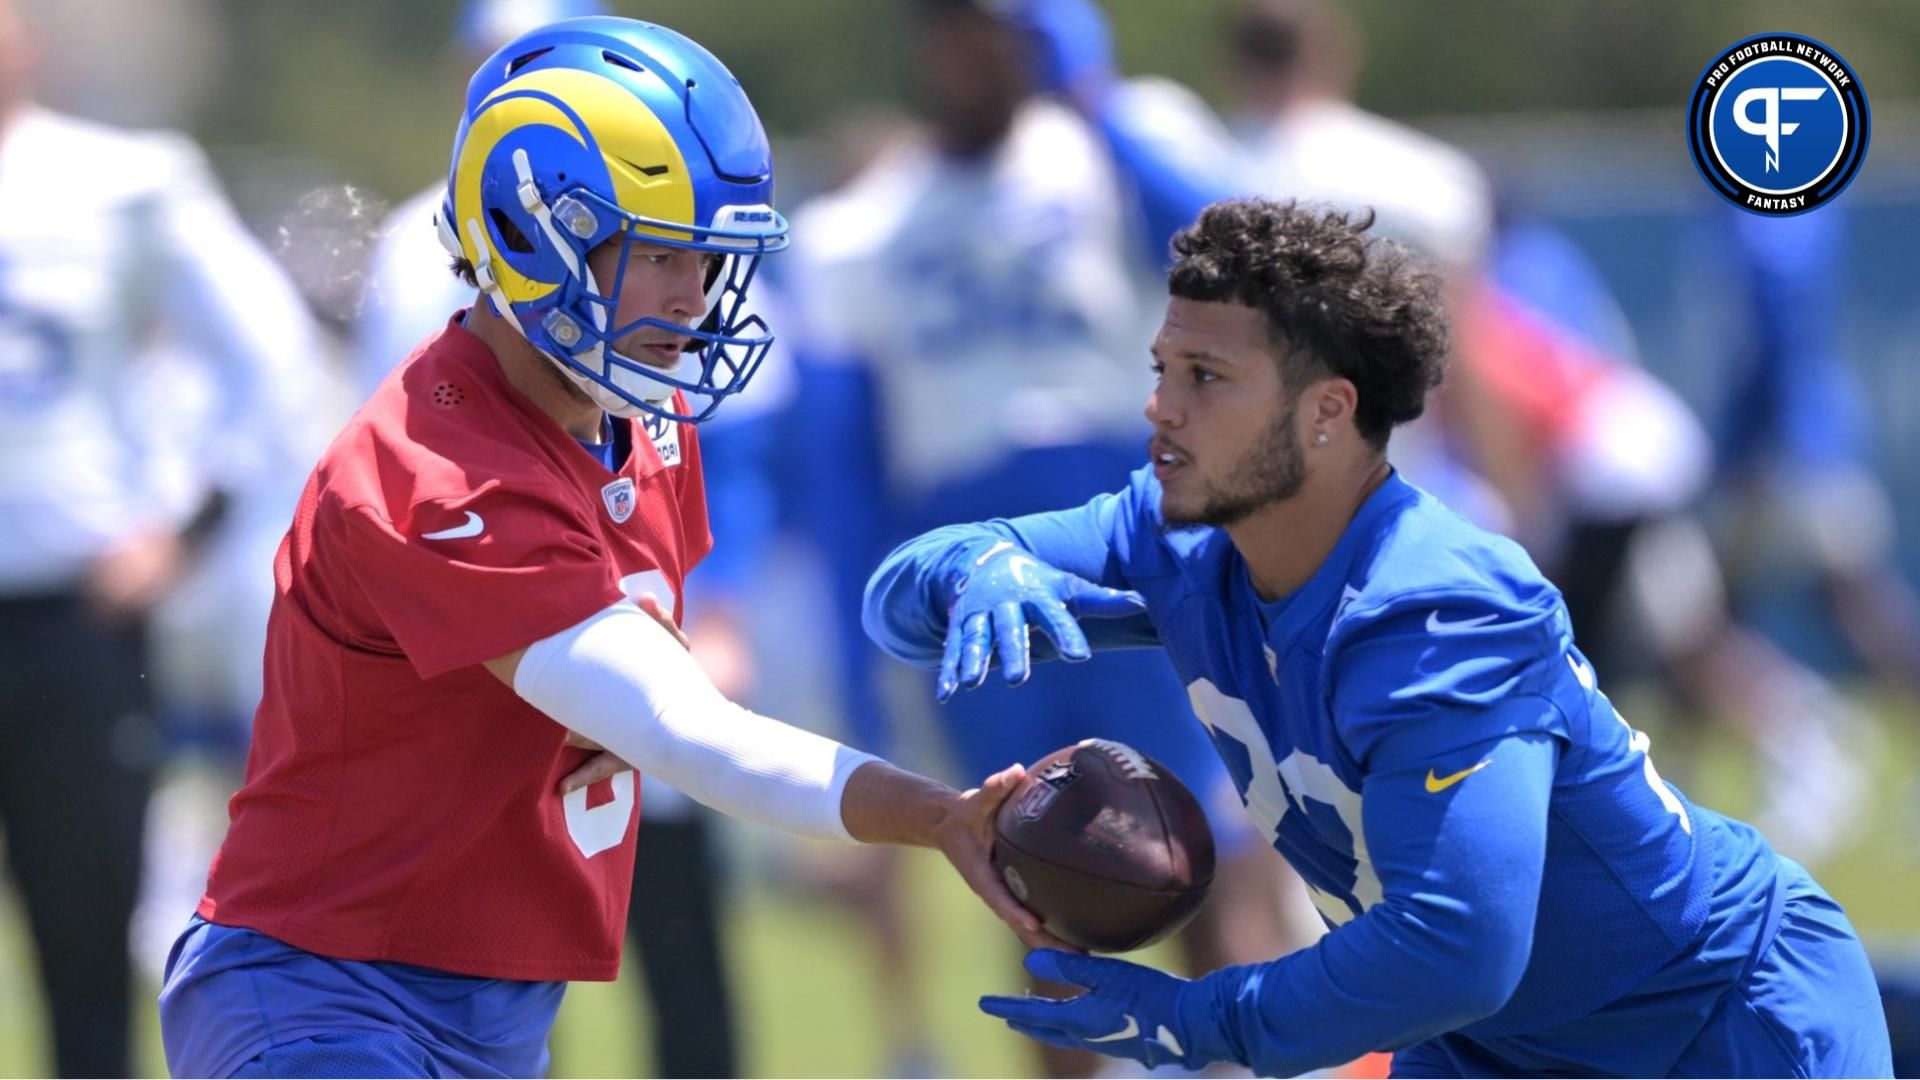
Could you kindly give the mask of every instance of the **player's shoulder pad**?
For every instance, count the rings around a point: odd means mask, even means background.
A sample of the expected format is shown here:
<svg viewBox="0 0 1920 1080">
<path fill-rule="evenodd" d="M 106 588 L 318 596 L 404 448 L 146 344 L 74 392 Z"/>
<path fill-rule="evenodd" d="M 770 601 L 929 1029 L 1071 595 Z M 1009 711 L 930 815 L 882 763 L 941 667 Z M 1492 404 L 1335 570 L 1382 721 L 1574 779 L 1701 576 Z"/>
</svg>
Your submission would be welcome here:
<svg viewBox="0 0 1920 1080">
<path fill-rule="evenodd" d="M 531 494 L 572 490 L 569 475 L 531 439 L 513 437 L 515 417 L 501 416 L 497 410 L 461 408 L 484 400 L 473 389 L 445 379 L 431 363 L 410 363 L 400 379 L 384 385 L 350 420 L 321 459 L 322 478 L 343 502 L 370 504 L 395 521 L 416 504 L 440 500 L 460 500 L 485 487 Z"/>
<path fill-rule="evenodd" d="M 1508 538 L 1481 530 L 1422 491 L 1411 505 L 1397 515 L 1355 559 L 1329 628 L 1328 652 L 1366 636 L 1416 631 L 1443 640 L 1456 637 L 1467 643 L 1475 632 L 1498 627 L 1501 634 L 1540 634 L 1543 640 L 1564 633 L 1565 620 L 1558 590 L 1542 576 L 1522 548 Z"/>
</svg>

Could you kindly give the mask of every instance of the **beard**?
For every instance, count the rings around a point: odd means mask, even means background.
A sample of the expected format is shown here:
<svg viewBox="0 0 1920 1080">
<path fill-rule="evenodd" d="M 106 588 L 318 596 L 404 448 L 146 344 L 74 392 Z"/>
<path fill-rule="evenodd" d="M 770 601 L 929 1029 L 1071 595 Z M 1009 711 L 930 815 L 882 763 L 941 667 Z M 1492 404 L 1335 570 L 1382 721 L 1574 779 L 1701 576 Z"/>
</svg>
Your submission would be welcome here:
<svg viewBox="0 0 1920 1080">
<path fill-rule="evenodd" d="M 1223 479 L 1206 481 L 1194 507 L 1177 506 L 1163 492 L 1162 513 L 1170 527 L 1207 526 L 1221 528 L 1236 525 L 1267 506 L 1296 496 L 1304 485 L 1306 466 L 1295 432 L 1298 394 L 1288 398 L 1279 417 L 1234 465 Z"/>
</svg>

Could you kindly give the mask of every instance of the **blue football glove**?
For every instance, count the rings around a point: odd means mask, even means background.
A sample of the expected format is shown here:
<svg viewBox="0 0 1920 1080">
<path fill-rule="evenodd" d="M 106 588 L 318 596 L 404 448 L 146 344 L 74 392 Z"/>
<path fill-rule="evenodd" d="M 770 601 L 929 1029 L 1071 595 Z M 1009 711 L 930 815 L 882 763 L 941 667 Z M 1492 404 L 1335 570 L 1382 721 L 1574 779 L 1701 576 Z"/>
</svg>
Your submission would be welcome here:
<svg viewBox="0 0 1920 1080">
<path fill-rule="evenodd" d="M 1005 680 L 1010 686 L 1024 683 L 1031 673 L 1031 617 L 1039 622 L 1062 659 L 1078 662 L 1091 658 L 1091 647 L 1075 619 L 1088 617 L 1115 618 L 1141 614 L 1147 607 L 1138 593 L 1102 587 L 1049 566 L 1010 542 L 1000 541 L 972 560 L 964 575 L 954 585 L 943 659 L 937 687 L 938 700 L 945 703 L 960 687 L 977 688 L 985 681 L 994 655 L 998 655 Z"/>
<path fill-rule="evenodd" d="M 1231 1059 L 1231 1049 L 1208 1012 L 1197 984 L 1132 962 L 1038 948 L 1027 955 L 1026 969 L 1041 980 L 1084 987 L 1086 992 L 1065 1001 L 1034 997 L 985 996 L 978 1002 L 983 1012 L 1005 1020 L 1014 1031 L 1051 1045 L 1133 1059 L 1151 1069 L 1172 1062 L 1194 1071 L 1214 1061 Z"/>
<path fill-rule="evenodd" d="M 1098 102 L 1115 80 L 1112 40 L 1108 22 L 1099 4 L 1091 0 L 1015 0 L 1006 6 L 1004 18 L 1028 35 L 1033 51 L 1034 76 L 1037 90 L 1070 98 L 1087 106 Z"/>
</svg>

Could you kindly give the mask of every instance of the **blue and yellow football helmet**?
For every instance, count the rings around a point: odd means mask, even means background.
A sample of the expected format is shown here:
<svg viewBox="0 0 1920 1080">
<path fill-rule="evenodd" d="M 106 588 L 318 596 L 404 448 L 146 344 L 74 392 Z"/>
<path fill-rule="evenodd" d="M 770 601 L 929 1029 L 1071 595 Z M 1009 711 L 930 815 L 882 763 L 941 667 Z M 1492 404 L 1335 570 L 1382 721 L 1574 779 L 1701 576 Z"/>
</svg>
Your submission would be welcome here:
<svg viewBox="0 0 1920 1080">
<path fill-rule="evenodd" d="M 624 418 L 644 413 L 689 423 L 703 420 L 752 378 L 773 340 L 765 322 L 744 305 L 761 256 L 786 247 L 788 224 L 774 209 L 771 153 L 763 127 L 739 83 L 711 53 L 666 27 L 615 17 L 587 17 L 554 23 L 516 38 L 487 60 L 469 83 L 465 110 L 454 141 L 447 193 L 437 218 L 441 241 L 450 254 L 467 259 L 494 310 L 554 362 L 601 407 Z M 649 317 L 610 326 L 630 246 L 636 240 L 718 254 L 707 276 L 707 314 L 696 328 Z M 644 325 L 691 336 L 680 363 L 669 370 L 619 354 L 613 342 Z M 620 273 L 614 282 L 595 282 L 586 253 L 611 240 L 621 243 Z M 687 415 L 674 410 L 674 391 L 697 395 Z"/>
</svg>

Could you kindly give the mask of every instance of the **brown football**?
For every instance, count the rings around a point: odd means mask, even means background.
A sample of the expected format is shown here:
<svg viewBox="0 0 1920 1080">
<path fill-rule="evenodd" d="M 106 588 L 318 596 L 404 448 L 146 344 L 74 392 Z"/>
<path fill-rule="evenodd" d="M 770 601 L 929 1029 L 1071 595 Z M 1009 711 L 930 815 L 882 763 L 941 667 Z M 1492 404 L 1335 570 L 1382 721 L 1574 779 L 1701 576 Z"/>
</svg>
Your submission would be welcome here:
<svg viewBox="0 0 1920 1080">
<path fill-rule="evenodd" d="M 1179 929 L 1202 905 L 1215 871 L 1215 850 L 1210 828 L 1197 800 L 1172 772 L 1126 745 L 1107 740 L 1090 739 L 1058 751 L 1029 766 L 1027 777 L 997 812 L 993 863 L 1014 895 L 1043 920 L 1049 933 L 1094 952 L 1124 952 L 1144 947 Z"/>
</svg>

